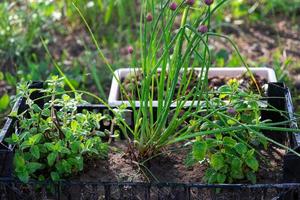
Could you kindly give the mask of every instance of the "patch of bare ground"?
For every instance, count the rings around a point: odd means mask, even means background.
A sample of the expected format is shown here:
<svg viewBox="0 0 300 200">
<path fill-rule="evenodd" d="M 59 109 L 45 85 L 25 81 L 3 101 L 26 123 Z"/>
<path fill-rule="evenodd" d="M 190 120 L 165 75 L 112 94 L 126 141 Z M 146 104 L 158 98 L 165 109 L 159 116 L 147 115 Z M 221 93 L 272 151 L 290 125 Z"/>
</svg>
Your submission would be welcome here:
<svg viewBox="0 0 300 200">
<path fill-rule="evenodd" d="M 83 173 L 73 178 L 83 181 L 122 181 L 145 182 L 161 182 L 194 183 L 204 183 L 203 178 L 208 164 L 198 163 L 191 167 L 185 166 L 185 160 L 188 154 L 192 150 L 188 147 L 174 146 L 165 150 L 160 154 L 150 159 L 146 164 L 140 165 L 135 161 L 134 162 L 127 153 L 126 143 L 122 141 L 113 144 L 107 160 L 101 160 L 89 162 Z M 261 160 L 261 166 L 257 176 L 258 183 L 277 183 L 281 181 L 282 158 L 285 152 L 284 150 L 270 146 L 267 151 L 264 150 L 260 151 L 259 159 Z M 240 183 L 247 183 L 243 181 Z"/>
<path fill-rule="evenodd" d="M 83 173 L 73 178 L 75 180 L 85 181 L 124 182 L 144 182 L 179 183 L 203 183 L 203 177 L 207 168 L 207 164 L 197 164 L 192 167 L 185 166 L 184 161 L 190 148 L 181 148 L 177 149 L 172 146 L 172 150 L 166 149 L 164 153 L 154 158 L 147 163 L 147 170 L 142 171 L 136 162 L 132 161 L 126 153 L 126 146 L 124 142 L 113 143 L 113 151 L 109 152 L 109 159 L 90 163 Z M 189 194 L 190 199 L 255 199 L 259 198 L 270 199 L 275 195 L 276 197 L 276 191 L 271 190 L 265 192 L 258 190 L 236 189 L 223 189 L 219 191 L 215 189 L 203 189 L 191 188 Z M 282 174 L 282 156 L 285 154 L 283 150 L 271 146 L 267 151 L 261 151 L 261 167 L 257 175 L 257 179 L 258 183 L 280 183 Z M 149 190 L 149 199 L 179 199 L 187 199 L 187 191 L 182 187 L 151 187 Z M 124 186 L 112 186 L 110 196 L 114 199 L 130 199 L 131 194 L 137 199 L 145 199 L 145 188 L 137 186 L 136 187 Z M 81 196 L 89 198 L 92 196 L 98 199 L 104 199 L 104 188 L 101 187 L 85 185 L 80 188 L 76 186 L 69 190 L 70 195 L 77 198 L 80 190 Z M 238 183 L 250 183 L 245 181 L 241 181 Z"/>
</svg>

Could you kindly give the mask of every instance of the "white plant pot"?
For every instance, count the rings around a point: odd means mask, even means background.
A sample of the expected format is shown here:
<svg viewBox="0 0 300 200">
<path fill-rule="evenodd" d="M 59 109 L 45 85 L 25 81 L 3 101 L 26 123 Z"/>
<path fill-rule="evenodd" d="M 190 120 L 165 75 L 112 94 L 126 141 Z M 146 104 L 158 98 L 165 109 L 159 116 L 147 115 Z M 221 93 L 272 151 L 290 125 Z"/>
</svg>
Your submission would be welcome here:
<svg viewBox="0 0 300 200">
<path fill-rule="evenodd" d="M 120 81 L 124 79 L 129 73 L 134 73 L 138 71 L 140 69 L 134 68 L 120 68 L 113 73 L 115 73 L 115 77 L 113 78 L 108 101 L 109 105 L 114 106 L 118 106 L 125 103 L 130 107 L 130 103 L 127 101 L 122 101 L 120 98 L 120 88 L 117 79 Z M 239 67 L 241 68 L 210 68 L 209 70 L 208 77 L 220 76 L 224 77 L 236 77 L 246 72 L 248 70 L 244 67 Z M 250 68 L 251 71 L 257 75 L 261 77 L 266 79 L 269 83 L 272 82 L 277 82 L 277 79 L 274 70 L 269 68 Z M 153 101 L 152 107 L 157 107 L 157 101 Z M 192 102 L 191 101 L 187 101 L 185 106 L 189 106 Z M 136 106 L 140 106 L 140 102 L 136 100 L 135 104 Z M 194 68 L 194 70 L 200 72 L 202 68 Z"/>
</svg>

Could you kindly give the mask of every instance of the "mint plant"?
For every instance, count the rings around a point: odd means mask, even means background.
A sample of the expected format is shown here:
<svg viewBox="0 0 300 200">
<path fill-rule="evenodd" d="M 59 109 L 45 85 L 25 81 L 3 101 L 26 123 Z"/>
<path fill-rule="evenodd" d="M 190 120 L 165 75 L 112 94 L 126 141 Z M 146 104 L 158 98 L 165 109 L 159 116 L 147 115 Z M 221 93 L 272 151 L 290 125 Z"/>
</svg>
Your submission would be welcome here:
<svg viewBox="0 0 300 200">
<path fill-rule="evenodd" d="M 19 96 L 22 95 L 26 100 L 28 107 L 27 111 L 17 116 L 19 123 L 20 130 L 12 135 L 11 137 L 6 139 L 9 144 L 13 145 L 15 152 L 13 163 L 14 163 L 14 170 L 15 174 L 21 181 L 26 182 L 31 178 L 39 180 L 44 180 L 50 178 L 55 182 L 66 177 L 76 174 L 84 169 L 85 160 L 90 158 L 99 159 L 103 159 L 107 157 L 108 149 L 108 145 L 102 141 L 101 136 L 104 136 L 104 132 L 99 131 L 101 121 L 108 119 L 106 116 L 99 113 L 94 113 L 87 111 L 80 113 L 77 112 L 77 105 L 86 103 L 79 94 L 75 92 L 74 97 L 69 96 L 63 89 L 63 80 L 55 76 L 52 79 L 47 81 L 48 88 L 40 92 L 45 92 L 45 96 L 50 96 L 50 101 L 41 108 L 29 97 L 33 90 L 28 89 L 28 85 L 24 84 L 19 87 Z"/>
<path fill-rule="evenodd" d="M 216 130 L 223 128 L 229 128 L 233 130 L 224 133 L 221 131 L 211 136 L 207 136 L 199 137 L 194 141 L 192 151 L 192 159 L 196 162 L 201 162 L 206 161 L 209 165 L 205 175 L 205 180 L 209 183 L 231 183 L 240 180 L 246 179 L 254 183 L 256 182 L 256 177 L 255 173 L 259 170 L 259 162 L 257 158 L 258 154 L 257 149 L 267 148 L 268 143 L 264 136 L 258 134 L 248 127 L 251 125 L 258 125 L 261 123 L 260 116 L 259 97 L 251 92 L 239 89 L 239 84 L 233 80 L 227 85 L 223 86 L 218 89 L 218 96 L 213 98 L 210 105 L 208 105 L 208 110 L 214 114 L 211 116 L 211 120 L 208 120 L 199 126 L 199 130 L 203 131 Z M 244 128 L 235 130 L 235 127 L 239 126 L 243 124 Z"/>
</svg>

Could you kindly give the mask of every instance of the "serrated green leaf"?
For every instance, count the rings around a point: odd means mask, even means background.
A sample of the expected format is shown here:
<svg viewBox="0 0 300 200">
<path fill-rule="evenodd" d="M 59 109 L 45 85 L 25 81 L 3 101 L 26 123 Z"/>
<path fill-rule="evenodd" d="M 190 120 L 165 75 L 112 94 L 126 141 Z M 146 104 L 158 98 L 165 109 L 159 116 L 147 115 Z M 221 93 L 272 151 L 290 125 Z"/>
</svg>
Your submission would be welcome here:
<svg viewBox="0 0 300 200">
<path fill-rule="evenodd" d="M 30 151 L 33 157 L 37 159 L 41 158 L 40 157 L 40 154 L 39 147 L 35 145 L 36 146 L 32 146 L 30 149 Z"/>
<path fill-rule="evenodd" d="M 68 101 L 72 98 L 68 95 L 64 94 L 62 97 L 63 101 Z"/>
<path fill-rule="evenodd" d="M 70 154 L 71 152 L 68 148 L 64 147 L 63 146 L 60 150 L 61 153 L 66 154 Z"/>
<path fill-rule="evenodd" d="M 27 163 L 26 168 L 27 166 L 27 171 L 28 169 L 29 173 L 33 173 L 37 170 L 41 169 L 43 166 L 41 163 L 33 162 L 29 162 L 31 163 Z"/>
<path fill-rule="evenodd" d="M 242 159 L 237 158 L 239 157 L 235 157 L 232 159 L 231 166 L 232 170 L 240 170 L 242 168 L 242 164 L 243 164 L 241 160 Z"/>
<path fill-rule="evenodd" d="M 220 92 L 219 98 L 222 99 L 226 98 L 232 91 L 233 90 L 229 87 L 231 86 L 225 85 L 220 87 L 219 86 L 218 92 Z"/>
<path fill-rule="evenodd" d="M 71 127 L 72 131 L 76 131 L 78 126 L 78 122 L 74 120 L 71 122 Z"/>
<path fill-rule="evenodd" d="M 14 141 L 13 143 L 12 138 L 6 138 L 3 140 L 9 144 L 14 144 Z"/>
<path fill-rule="evenodd" d="M 253 110 L 259 110 L 259 105 L 257 101 L 249 101 L 248 104 Z"/>
<path fill-rule="evenodd" d="M 16 76 L 13 76 L 10 72 L 6 72 L 5 74 L 6 80 L 9 85 L 14 86 L 17 84 L 17 80 Z"/>
<path fill-rule="evenodd" d="M 216 172 L 212 172 L 208 178 L 208 183 L 210 184 L 217 183 L 217 177 L 218 173 Z"/>
<path fill-rule="evenodd" d="M 58 173 L 56 172 L 51 172 L 51 179 L 54 181 L 59 181 L 60 179 L 60 177 Z"/>
<path fill-rule="evenodd" d="M 242 155 L 247 153 L 248 148 L 247 147 L 245 144 L 241 143 L 237 143 L 234 148 L 235 148 L 235 149 L 238 153 Z"/>
<path fill-rule="evenodd" d="M 218 173 L 217 176 L 217 181 L 219 184 L 223 184 L 224 183 L 226 179 L 226 175 L 222 174 L 223 173 Z"/>
<path fill-rule="evenodd" d="M 250 157 L 254 155 L 255 151 L 256 150 L 252 149 L 248 151 L 246 155 L 248 157 Z"/>
<path fill-rule="evenodd" d="M 83 158 L 81 157 L 76 157 L 77 164 L 78 168 L 80 171 L 83 170 Z"/>
<path fill-rule="evenodd" d="M 39 142 L 42 137 L 42 134 L 38 134 L 31 136 L 29 139 L 30 146 L 31 145 L 33 145 Z"/>
<path fill-rule="evenodd" d="M 20 139 L 19 136 L 14 133 L 15 134 L 12 134 L 11 138 L 13 143 L 15 143 L 19 142 Z"/>
<path fill-rule="evenodd" d="M 63 168 L 65 172 L 70 173 L 71 173 L 71 165 L 65 160 L 63 160 L 62 163 Z"/>
<path fill-rule="evenodd" d="M 193 156 L 195 160 L 200 161 L 204 160 L 206 154 L 207 148 L 207 143 L 203 141 L 196 141 L 195 143 L 194 141 L 193 148 Z"/>
<path fill-rule="evenodd" d="M 31 146 L 30 142 L 27 140 L 26 140 L 20 144 L 20 149 L 23 150 Z"/>
<path fill-rule="evenodd" d="M 50 117 L 51 113 L 50 109 L 46 108 L 42 110 L 42 115 L 46 117 Z"/>
<path fill-rule="evenodd" d="M 235 145 L 236 145 L 237 142 L 235 142 L 237 141 L 232 138 L 227 136 L 223 138 L 224 144 L 228 146 L 233 147 Z"/>
<path fill-rule="evenodd" d="M 53 165 L 57 157 L 57 153 L 53 152 L 51 153 L 47 156 L 48 165 L 51 166 Z"/>
<path fill-rule="evenodd" d="M 249 158 L 248 156 L 245 160 L 246 163 L 248 167 L 250 167 L 253 171 L 257 171 L 259 166 L 259 164 L 255 157 L 251 156 Z"/>
<path fill-rule="evenodd" d="M 46 178 L 42 175 L 39 175 L 38 180 L 39 181 L 44 181 L 45 179 Z"/>
<path fill-rule="evenodd" d="M 216 170 L 220 170 L 224 165 L 225 163 L 223 155 L 220 153 L 216 153 L 212 155 L 210 161 L 211 166 Z"/>
<path fill-rule="evenodd" d="M 237 170 L 232 170 L 231 173 L 232 178 L 237 179 L 244 179 L 244 175 L 242 169 L 235 169 Z"/>
<path fill-rule="evenodd" d="M 76 141 L 71 144 L 71 149 L 72 153 L 76 153 L 80 151 L 80 142 L 78 141 Z"/>
<path fill-rule="evenodd" d="M 37 113 L 39 113 L 43 110 L 36 104 L 33 104 L 32 107 L 33 111 Z"/>
<path fill-rule="evenodd" d="M 224 85 L 218 88 L 218 92 L 223 93 L 231 93 L 232 91 L 231 87 L 227 85 Z"/>
<path fill-rule="evenodd" d="M 7 109 L 9 105 L 10 99 L 9 95 L 7 93 L 3 95 L 0 99 L 0 111 L 3 110 Z"/>
<path fill-rule="evenodd" d="M 237 122 L 235 120 L 229 119 L 228 118 L 227 123 L 228 125 L 232 126 L 237 124 Z"/>
<path fill-rule="evenodd" d="M 64 173 L 64 169 L 61 161 L 57 161 L 59 162 L 56 162 L 55 167 L 58 173 L 63 174 Z"/>
<path fill-rule="evenodd" d="M 14 163 L 16 168 L 20 168 L 25 166 L 25 160 L 24 159 L 20 154 L 16 153 L 14 157 Z"/>
<path fill-rule="evenodd" d="M 18 173 L 17 172 L 17 176 L 20 180 L 21 181 L 24 183 L 28 183 L 29 179 L 29 175 L 27 171 L 26 170 Z"/>
<path fill-rule="evenodd" d="M 223 138 L 223 137 L 222 133 L 216 133 L 215 136 L 217 140 L 222 140 Z"/>
</svg>

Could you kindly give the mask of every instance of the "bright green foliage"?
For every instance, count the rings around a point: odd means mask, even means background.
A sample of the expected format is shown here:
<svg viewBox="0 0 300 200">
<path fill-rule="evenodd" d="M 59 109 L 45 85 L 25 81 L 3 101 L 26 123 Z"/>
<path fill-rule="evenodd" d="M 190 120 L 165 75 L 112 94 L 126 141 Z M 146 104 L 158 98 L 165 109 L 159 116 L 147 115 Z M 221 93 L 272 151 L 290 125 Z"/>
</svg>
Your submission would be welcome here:
<svg viewBox="0 0 300 200">
<path fill-rule="evenodd" d="M 5 141 L 15 146 L 14 166 L 15 168 L 15 174 L 21 181 L 26 182 L 31 178 L 41 180 L 51 178 L 54 182 L 63 178 L 77 173 L 83 170 L 84 166 L 84 161 L 89 158 L 102 159 L 106 157 L 108 152 L 108 145 L 102 142 L 101 138 L 102 132 L 98 131 L 100 127 L 100 122 L 107 118 L 101 114 L 85 111 L 78 113 L 75 107 L 79 104 L 85 103 L 79 94 L 75 94 L 75 99 L 65 93 L 60 98 L 56 98 L 57 92 L 62 90 L 63 83 L 54 76 L 52 80 L 47 81 L 49 88 L 42 91 L 51 96 L 49 103 L 45 103 L 44 107 L 40 108 L 35 102 L 28 98 L 31 92 L 25 85 L 19 88 L 22 95 L 26 98 L 29 108 L 27 112 L 18 116 L 21 131 L 13 135 Z M 62 107 L 57 110 L 54 105 Z"/>
<path fill-rule="evenodd" d="M 196 141 L 193 145 L 193 155 L 194 159 L 201 161 L 202 160 L 205 158 L 207 150 L 207 144 L 206 142 L 202 142 Z"/>
<path fill-rule="evenodd" d="M 77 9 L 91 32 L 97 33 L 92 35 L 102 62 L 108 65 L 109 71 L 114 69 L 110 63 L 116 56 L 120 61 L 119 49 L 130 43 L 136 49 L 130 57 L 134 67 L 140 67 L 144 77 L 137 95 L 142 102 L 139 110 L 134 107 L 134 98 L 129 99 L 134 115 L 134 129 L 129 129 L 122 114 L 126 106 L 118 111 L 116 122 L 131 145 L 134 159 L 139 161 L 147 159 L 159 153 L 169 145 L 192 138 L 193 142 L 192 151 L 189 155 L 188 164 L 207 161 L 209 165 L 205 179 L 210 183 L 222 183 L 245 179 L 255 182 L 259 164 L 255 150 L 259 145 L 267 147 L 267 142 L 258 129 L 252 127 L 260 123 L 259 96 L 239 90 L 235 82 L 219 88 L 217 97 L 207 90 L 207 72 L 211 66 L 214 55 L 212 51 L 209 38 L 214 37 L 225 39 L 232 44 L 237 54 L 232 57 L 224 50 L 217 53 L 216 58 L 217 66 L 238 66 L 242 64 L 248 69 L 238 50 L 229 37 L 214 33 L 216 26 L 211 17 L 224 19 L 224 12 L 218 12 L 219 8 L 227 3 L 231 6 L 233 18 L 238 18 L 249 14 L 250 10 L 256 10 L 244 1 L 233 1 L 223 0 L 215 1 L 212 7 L 206 7 L 201 0 L 191 7 L 179 0 L 177 10 L 169 10 L 169 1 L 143 1 L 139 2 L 124 0 L 105 0 L 75 1 L 75 6 L 71 5 L 72 0 L 64 1 L 31 1 L 24 7 L 21 1 L 17 4 L 4 3 L 0 5 L 0 11 L 3 17 L 0 27 L 0 55 L 4 58 L 0 62 L 0 66 L 7 65 L 7 60 L 22 65 L 19 72 L 25 79 L 38 80 L 41 74 L 47 75 L 51 72 L 49 60 L 39 60 L 45 57 L 41 52 L 40 35 L 47 45 L 51 40 L 42 25 L 47 24 L 47 31 L 54 21 L 66 16 L 73 27 L 77 27 L 78 20 Z M 102 158 L 106 156 L 107 146 L 100 138 L 104 133 L 98 131 L 100 121 L 105 119 L 105 116 L 85 111 L 81 113 L 76 113 L 76 105 L 83 102 L 80 95 L 75 94 L 75 99 L 59 89 L 62 85 L 57 77 L 48 81 L 49 88 L 43 92 L 51 95 L 51 101 L 41 108 L 29 99 L 30 92 L 26 85 L 22 85 L 18 94 L 25 97 L 29 106 L 29 111 L 18 116 L 20 121 L 20 131 L 6 141 L 15 146 L 16 151 L 14 159 L 15 173 L 25 183 L 31 178 L 42 180 L 50 178 L 55 181 L 80 171 L 84 168 L 84 161 L 88 158 Z M 75 88 L 87 78 L 81 75 L 90 72 L 101 95 L 105 96 L 102 86 L 103 81 L 99 75 L 98 62 L 93 54 L 86 51 L 72 68 L 71 81 Z M 110 55 L 107 60 L 99 46 L 118 49 L 117 55 Z M 189 71 L 195 67 L 201 67 L 202 73 L 194 80 Z M 63 52 L 60 56 L 60 63 L 70 63 L 69 55 Z M 5 73 L 6 82 L 15 83 L 14 74 Z M 200 34 L 197 29 L 201 25 L 207 26 L 208 32 Z M 5 107 L 9 99 L 5 96 L 0 99 L 1 106 Z M 261 1 L 269 5 L 275 2 L 281 7 L 280 0 Z M 149 11 L 153 16 L 153 20 L 146 23 L 145 18 Z M 157 96 L 158 104 L 156 112 L 153 106 L 154 96 Z M 135 32 L 140 28 L 140 41 L 132 44 L 138 37 Z M 237 112 L 232 114 L 226 111 L 226 107 L 231 107 Z M 193 102 L 189 108 L 184 105 L 189 99 Z M 191 82 L 197 82 L 192 88 L 187 88 Z M 56 97 L 57 92 L 63 92 L 62 96 Z M 57 32 L 66 34 L 65 28 Z M 62 109 L 55 109 L 54 105 L 60 105 Z M 181 17 L 181 23 L 178 28 L 178 17 Z M 198 100 L 204 100 L 206 104 L 200 104 Z M 175 103 L 177 104 L 175 109 L 169 107 Z M 140 14 L 141 18 L 139 23 L 136 16 Z M 120 92 L 127 98 L 122 88 Z M 117 15 L 120 19 L 115 23 Z M 102 41 L 100 46 L 96 40 Z M 132 16 L 127 15 L 131 11 Z M 16 116 L 16 112 L 10 115 Z"/>
<path fill-rule="evenodd" d="M 205 135 L 201 138 L 201 142 L 195 141 L 192 148 L 194 162 L 206 160 L 209 164 L 205 177 L 205 180 L 209 183 L 231 183 L 243 179 L 247 179 L 253 183 L 257 182 L 255 174 L 259 169 L 259 164 L 255 150 L 261 148 L 261 146 L 267 147 L 267 143 L 265 139 L 258 130 L 254 130 L 247 127 L 250 125 L 254 125 L 260 123 L 260 118 L 259 97 L 250 92 L 244 91 L 238 88 L 238 84 L 233 80 L 227 85 L 223 86 L 218 89 L 218 96 L 212 99 L 212 103 L 209 107 L 210 113 L 214 111 L 216 113 L 213 115 L 211 120 L 208 120 L 200 126 L 201 131 L 216 130 L 220 130 L 220 132 L 209 137 Z M 222 128 L 226 128 L 224 127 L 233 128 L 232 132 L 222 132 Z M 234 127 L 241 125 L 242 123 L 244 127 L 242 130 L 234 130 Z M 199 154 L 203 152 L 204 146 L 206 154 Z M 223 107 L 224 105 L 224 109 L 219 109 Z M 228 107 L 232 109 L 229 111 Z"/>
<path fill-rule="evenodd" d="M 1 97 L 0 98 L 0 111 L 2 111 L 6 109 L 7 109 L 8 105 L 9 107 L 10 98 L 8 94 L 6 93 Z"/>
<path fill-rule="evenodd" d="M 1 59 L 0 64 L 1 68 L 7 69 L 11 70 L 15 65 L 21 65 L 22 70 L 24 68 L 23 64 L 29 64 L 28 69 L 30 69 L 31 74 L 23 74 L 23 76 L 32 76 L 30 78 L 37 80 L 43 72 L 47 70 L 46 68 L 42 69 L 29 63 L 30 60 L 37 60 L 36 55 L 33 50 L 40 47 L 40 42 L 39 44 L 40 37 L 46 37 L 44 24 L 47 24 L 47 28 L 52 29 L 55 20 L 52 15 L 54 12 L 55 6 L 44 3 L 19 1 L 18 3 L 6 1 L 0 3 L 0 13 L 1 17 L 0 30 L 0 55 Z"/>
<path fill-rule="evenodd" d="M 181 1 L 178 5 L 177 9 L 173 11 L 169 8 L 170 1 L 142 1 L 141 7 L 140 48 L 138 51 L 139 57 L 132 56 L 132 61 L 135 65 L 140 67 L 131 79 L 131 83 L 125 85 L 120 82 L 120 91 L 122 98 L 128 100 L 134 115 L 133 121 L 134 125 L 134 129 L 126 129 L 124 135 L 133 135 L 134 141 L 128 137 L 130 144 L 136 151 L 138 155 L 133 155 L 134 159 L 141 161 L 146 160 L 158 153 L 167 146 L 175 142 L 178 137 L 191 133 L 196 125 L 192 124 L 189 128 L 181 126 L 196 113 L 199 112 L 204 108 L 197 101 L 207 98 L 207 77 L 205 71 L 211 67 L 211 54 L 208 44 L 209 32 L 201 35 L 198 30 L 199 25 L 203 25 L 207 26 L 210 32 L 210 16 L 214 15 L 226 0 L 216 3 L 214 9 L 210 9 L 203 7 L 197 11 L 199 16 L 196 21 L 192 20 L 193 7 Z M 203 144 L 197 143 L 193 155 L 199 159 L 203 158 L 207 148 Z M 126 87 L 134 89 L 136 84 L 136 97 L 131 96 L 124 88 Z M 203 71 L 194 77 L 192 72 L 197 65 Z M 176 29 L 177 16 L 181 18 L 180 26 Z M 144 20 L 149 13 L 153 16 L 152 20 Z M 137 99 L 141 102 L 138 109 L 134 106 Z M 193 102 L 190 106 L 185 105 L 187 101 Z M 172 104 L 177 104 L 175 109 L 170 108 Z M 98 48 L 100 56 L 105 54 Z M 142 76 L 141 80 L 138 79 L 140 73 Z M 156 100 L 157 105 L 153 106 Z"/>
</svg>

